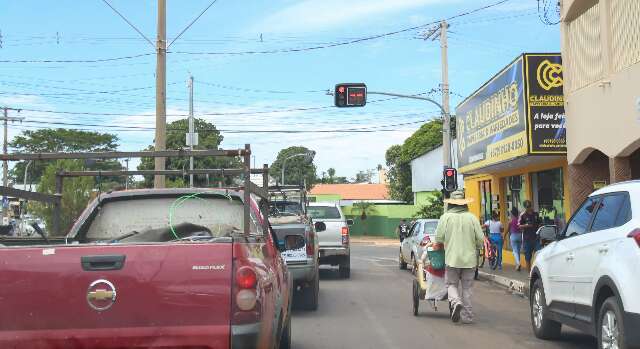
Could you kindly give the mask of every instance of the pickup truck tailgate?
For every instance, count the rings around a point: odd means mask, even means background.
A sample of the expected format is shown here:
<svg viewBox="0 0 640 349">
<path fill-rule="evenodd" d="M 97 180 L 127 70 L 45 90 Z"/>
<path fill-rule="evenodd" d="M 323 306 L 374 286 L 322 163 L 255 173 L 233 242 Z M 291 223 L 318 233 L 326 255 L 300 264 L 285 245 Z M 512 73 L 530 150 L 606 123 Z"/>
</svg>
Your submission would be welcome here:
<svg viewBox="0 0 640 349">
<path fill-rule="evenodd" d="M 87 245 L 16 248 L 0 249 L 0 348 L 17 347 L 44 348 L 170 346 L 178 339 L 181 345 L 224 347 L 229 346 L 232 272 L 232 243 L 217 243 L 191 244 Z M 49 338 L 43 343 L 39 338 Z"/>
<path fill-rule="evenodd" d="M 314 219 L 314 221 L 324 222 L 326 226 L 326 230 L 318 233 L 318 242 L 320 248 L 325 247 L 331 247 L 342 246 L 342 228 L 346 226 L 344 220 L 340 219 Z"/>
</svg>

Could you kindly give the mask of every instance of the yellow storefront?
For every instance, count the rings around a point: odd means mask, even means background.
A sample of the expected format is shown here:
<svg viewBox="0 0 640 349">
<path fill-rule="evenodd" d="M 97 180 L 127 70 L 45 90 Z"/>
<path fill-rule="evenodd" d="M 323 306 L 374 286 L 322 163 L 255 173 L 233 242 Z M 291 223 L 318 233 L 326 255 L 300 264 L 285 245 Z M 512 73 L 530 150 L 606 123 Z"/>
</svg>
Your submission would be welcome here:
<svg viewBox="0 0 640 349">
<path fill-rule="evenodd" d="M 504 226 L 507 227 L 512 207 L 516 207 L 522 213 L 524 200 L 530 200 L 544 223 L 563 226 L 569 216 L 570 204 L 564 123 L 564 113 L 562 90 L 561 62 L 558 54 L 522 54 L 456 107 L 460 171 L 464 176 L 464 184 L 466 195 L 475 199 L 469 209 L 483 222 L 489 219 L 492 211 L 498 211 Z M 515 264 L 508 238 L 504 243 L 503 264 Z"/>
</svg>

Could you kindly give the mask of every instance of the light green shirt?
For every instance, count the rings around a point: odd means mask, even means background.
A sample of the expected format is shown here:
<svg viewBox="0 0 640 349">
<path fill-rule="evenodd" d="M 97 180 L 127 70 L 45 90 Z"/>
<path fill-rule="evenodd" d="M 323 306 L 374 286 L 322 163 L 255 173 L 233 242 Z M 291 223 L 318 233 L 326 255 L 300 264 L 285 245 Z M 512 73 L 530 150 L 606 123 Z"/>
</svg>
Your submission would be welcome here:
<svg viewBox="0 0 640 349">
<path fill-rule="evenodd" d="M 458 268 L 475 268 L 477 265 L 477 256 L 479 248 L 482 246 L 484 236 L 479 221 L 473 214 L 469 213 L 466 206 L 455 206 L 448 209 L 440 218 L 436 231 L 436 242 L 445 244 L 445 262 L 447 266 Z"/>
</svg>

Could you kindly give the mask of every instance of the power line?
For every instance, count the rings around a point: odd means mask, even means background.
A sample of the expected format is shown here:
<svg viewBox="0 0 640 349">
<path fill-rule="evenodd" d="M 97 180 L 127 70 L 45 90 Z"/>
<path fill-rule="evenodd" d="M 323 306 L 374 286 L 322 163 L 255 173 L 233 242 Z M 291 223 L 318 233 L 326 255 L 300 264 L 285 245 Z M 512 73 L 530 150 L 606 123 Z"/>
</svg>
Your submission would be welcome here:
<svg viewBox="0 0 640 349">
<path fill-rule="evenodd" d="M 155 44 L 146 36 L 134 25 L 123 15 L 116 9 L 106 0 L 101 0 L 107 5 L 117 14 L 128 24 L 150 44 L 155 50 Z"/>
<path fill-rule="evenodd" d="M 0 60 L 0 63 L 97 63 L 115 61 L 125 60 L 132 59 L 154 55 L 156 53 L 143 53 L 143 54 L 115 57 L 108 58 L 96 59 L 64 60 L 47 59 L 43 60 Z"/>
<path fill-rule="evenodd" d="M 198 20 L 209 8 L 217 2 L 217 0 L 213 0 L 201 13 L 184 28 L 167 46 L 167 49 L 177 40 Z"/>
<path fill-rule="evenodd" d="M 206 82 L 202 81 L 194 81 L 195 83 L 214 87 L 232 90 L 247 92 L 263 93 L 282 94 L 308 93 L 318 93 L 327 91 L 326 89 L 322 90 L 302 90 L 298 91 L 288 90 L 266 90 L 237 87 L 215 83 Z"/>
</svg>

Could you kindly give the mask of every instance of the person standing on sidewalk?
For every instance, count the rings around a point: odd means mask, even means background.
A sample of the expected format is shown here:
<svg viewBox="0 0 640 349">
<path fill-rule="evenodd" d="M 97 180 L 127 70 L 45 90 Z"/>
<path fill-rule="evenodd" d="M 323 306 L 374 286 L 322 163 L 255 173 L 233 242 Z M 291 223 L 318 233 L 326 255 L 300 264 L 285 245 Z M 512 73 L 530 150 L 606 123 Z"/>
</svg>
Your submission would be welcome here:
<svg viewBox="0 0 640 349">
<path fill-rule="evenodd" d="M 534 253 L 538 246 L 538 242 L 537 231 L 540 224 L 540 218 L 538 213 L 534 211 L 530 200 L 526 200 L 524 203 L 525 211 L 521 216 L 519 222 L 520 229 L 523 233 L 523 247 L 525 258 L 526 267 L 529 272 L 531 271 L 531 261 Z"/>
<path fill-rule="evenodd" d="M 508 230 L 510 237 L 510 241 L 513 253 L 517 271 L 521 271 L 521 267 L 520 256 L 523 241 L 522 238 L 522 233 L 519 226 L 519 213 L 517 208 L 513 207 L 511 211 L 511 218 L 508 226 Z"/>
<path fill-rule="evenodd" d="M 465 197 L 463 191 L 456 191 L 451 194 L 449 199 L 445 199 L 445 212 L 440 218 L 436 231 L 436 242 L 445 244 L 445 282 L 447 286 L 449 302 L 452 310 L 451 315 L 451 320 L 458 323 L 462 317 L 462 322 L 468 324 L 473 322 L 473 314 L 471 301 L 473 284 L 477 262 L 477 253 L 483 242 L 483 232 L 477 217 L 470 213 L 467 205 L 474 200 Z"/>
<path fill-rule="evenodd" d="M 492 243 L 496 245 L 497 249 L 497 268 L 502 271 L 502 252 L 504 240 L 503 237 L 503 226 L 499 218 L 499 213 L 496 211 L 492 211 L 491 219 L 486 221 L 483 226 L 489 231 L 489 238 Z"/>
<path fill-rule="evenodd" d="M 403 241 L 407 236 L 409 230 L 409 226 L 406 224 L 406 220 L 404 219 L 402 219 L 400 224 L 397 228 L 398 233 L 401 244 Z"/>
</svg>

